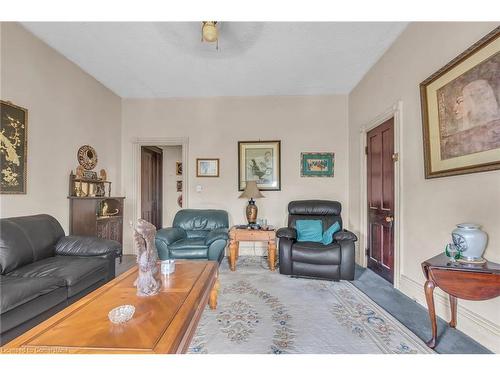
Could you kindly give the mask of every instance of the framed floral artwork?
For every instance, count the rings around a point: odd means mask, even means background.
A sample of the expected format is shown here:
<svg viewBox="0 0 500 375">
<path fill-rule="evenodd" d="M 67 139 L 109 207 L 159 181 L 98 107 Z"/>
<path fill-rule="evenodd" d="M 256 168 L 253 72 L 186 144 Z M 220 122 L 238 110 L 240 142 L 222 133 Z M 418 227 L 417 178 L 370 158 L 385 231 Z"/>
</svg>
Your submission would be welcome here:
<svg viewBox="0 0 500 375">
<path fill-rule="evenodd" d="M 334 153 L 317 153 L 309 152 L 307 153 L 301 153 L 301 177 L 334 177 Z"/>
<path fill-rule="evenodd" d="M 430 178 L 486 171 L 500 169 L 500 27 L 498 27 L 449 63 L 420 84 L 423 128 L 425 177 Z"/>
<path fill-rule="evenodd" d="M 27 136 L 28 114 L 27 109 L 17 106 L 9 102 L 4 101 L 0 101 L 0 194 L 26 194 L 27 176 Z"/>
<path fill-rule="evenodd" d="M 238 185 L 239 191 L 243 191 L 246 186 L 246 181 L 255 180 L 259 189 L 265 191 L 276 191 L 281 190 L 281 166 L 280 155 L 281 141 L 240 141 L 238 144 Z"/>
</svg>

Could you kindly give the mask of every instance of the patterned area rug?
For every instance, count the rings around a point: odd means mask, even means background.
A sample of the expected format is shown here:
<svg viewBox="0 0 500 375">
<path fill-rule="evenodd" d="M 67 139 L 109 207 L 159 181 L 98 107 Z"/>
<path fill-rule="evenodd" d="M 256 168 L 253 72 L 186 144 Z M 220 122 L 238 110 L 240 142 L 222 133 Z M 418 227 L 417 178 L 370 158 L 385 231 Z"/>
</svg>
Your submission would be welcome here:
<svg viewBox="0 0 500 375">
<path fill-rule="evenodd" d="M 313 354 L 330 353 L 369 353 L 373 354 L 386 353 L 396 354 L 403 353 L 434 353 L 420 339 L 350 283 L 345 281 L 337 282 L 291 278 L 269 270 L 260 257 L 242 257 L 238 260 L 236 272 L 231 272 L 225 261 L 221 266 L 220 275 L 221 287 L 216 311 L 206 308 L 190 346 L 189 353 L 229 354 L 273 354 L 295 353 Z"/>
</svg>

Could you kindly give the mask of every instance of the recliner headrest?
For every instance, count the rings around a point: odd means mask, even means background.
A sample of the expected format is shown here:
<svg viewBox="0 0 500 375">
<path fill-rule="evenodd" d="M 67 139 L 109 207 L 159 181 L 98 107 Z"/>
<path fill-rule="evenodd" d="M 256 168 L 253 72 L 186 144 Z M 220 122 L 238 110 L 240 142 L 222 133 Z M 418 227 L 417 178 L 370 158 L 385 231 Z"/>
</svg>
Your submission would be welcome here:
<svg viewBox="0 0 500 375">
<path fill-rule="evenodd" d="M 302 200 L 298 201 L 292 201 L 288 204 L 288 208 L 289 214 L 294 215 L 330 215 L 339 216 L 341 212 L 341 203 L 337 201 L 319 200 Z"/>
</svg>

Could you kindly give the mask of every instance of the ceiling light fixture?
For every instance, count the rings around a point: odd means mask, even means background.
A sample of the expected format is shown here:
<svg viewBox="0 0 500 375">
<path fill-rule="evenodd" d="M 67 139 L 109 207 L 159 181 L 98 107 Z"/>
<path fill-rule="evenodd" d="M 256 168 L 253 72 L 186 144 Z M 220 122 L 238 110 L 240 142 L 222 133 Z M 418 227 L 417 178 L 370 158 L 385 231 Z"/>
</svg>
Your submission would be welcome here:
<svg viewBox="0 0 500 375">
<path fill-rule="evenodd" d="M 216 48 L 218 51 L 218 38 L 217 21 L 203 21 L 202 24 L 202 42 L 207 42 L 211 43 L 216 42 Z"/>
</svg>

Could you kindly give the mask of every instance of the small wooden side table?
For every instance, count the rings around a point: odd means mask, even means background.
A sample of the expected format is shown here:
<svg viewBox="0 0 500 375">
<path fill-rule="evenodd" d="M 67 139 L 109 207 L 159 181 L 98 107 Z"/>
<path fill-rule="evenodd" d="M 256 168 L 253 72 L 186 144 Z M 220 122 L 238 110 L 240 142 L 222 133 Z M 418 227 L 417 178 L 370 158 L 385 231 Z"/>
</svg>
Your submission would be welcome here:
<svg viewBox="0 0 500 375">
<path fill-rule="evenodd" d="M 426 280 L 424 288 L 431 323 L 432 337 L 426 344 L 431 348 L 436 347 L 437 330 L 437 326 L 433 294 L 434 288 L 437 286 L 449 295 L 451 311 L 451 320 L 449 323 L 450 327 L 455 328 L 457 321 L 457 298 L 477 301 L 491 299 L 500 296 L 500 264 L 489 262 L 482 264 L 471 264 L 458 262 L 452 262 L 445 254 L 440 254 L 422 263 L 422 267 Z"/>
<path fill-rule="evenodd" d="M 229 257 L 229 262 L 231 271 L 236 271 L 236 262 L 239 255 L 239 241 L 257 242 L 260 241 L 268 243 L 268 257 L 269 267 L 271 271 L 275 271 L 276 253 L 276 230 L 241 229 L 236 227 L 232 227 L 229 232 L 229 236 L 230 240 L 229 247 L 230 252 Z"/>
</svg>

